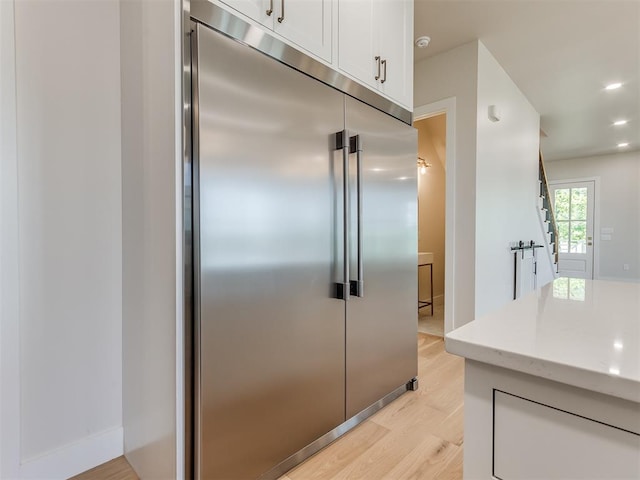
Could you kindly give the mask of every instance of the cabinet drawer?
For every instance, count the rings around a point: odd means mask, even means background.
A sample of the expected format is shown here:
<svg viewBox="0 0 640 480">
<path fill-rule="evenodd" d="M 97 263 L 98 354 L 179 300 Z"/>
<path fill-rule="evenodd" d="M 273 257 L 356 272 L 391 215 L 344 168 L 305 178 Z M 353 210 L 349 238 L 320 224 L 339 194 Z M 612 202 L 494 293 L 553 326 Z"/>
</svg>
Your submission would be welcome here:
<svg viewBox="0 0 640 480">
<path fill-rule="evenodd" d="M 640 435 L 565 411 L 496 390 L 494 390 L 493 475 L 501 480 L 524 479 L 566 480 L 571 479 L 640 479 Z"/>
</svg>

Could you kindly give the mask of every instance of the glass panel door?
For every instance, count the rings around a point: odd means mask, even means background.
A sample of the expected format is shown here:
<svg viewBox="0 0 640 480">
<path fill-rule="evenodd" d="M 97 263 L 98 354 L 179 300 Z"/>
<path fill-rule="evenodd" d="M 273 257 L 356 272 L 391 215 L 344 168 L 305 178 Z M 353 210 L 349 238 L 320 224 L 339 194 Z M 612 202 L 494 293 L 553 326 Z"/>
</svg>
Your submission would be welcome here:
<svg viewBox="0 0 640 480">
<path fill-rule="evenodd" d="M 559 271 L 561 276 L 580 278 L 593 278 L 593 203 L 594 181 L 589 182 L 557 183 L 550 186 L 551 193 L 558 231 Z"/>
</svg>

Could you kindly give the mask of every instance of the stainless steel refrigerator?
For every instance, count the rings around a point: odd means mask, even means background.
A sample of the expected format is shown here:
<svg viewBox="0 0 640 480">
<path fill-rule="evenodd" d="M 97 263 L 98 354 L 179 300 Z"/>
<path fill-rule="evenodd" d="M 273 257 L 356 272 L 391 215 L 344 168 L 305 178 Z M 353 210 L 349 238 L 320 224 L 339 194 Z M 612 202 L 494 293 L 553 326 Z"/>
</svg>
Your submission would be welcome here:
<svg viewBox="0 0 640 480">
<path fill-rule="evenodd" d="M 414 128 L 290 66 L 295 58 L 311 61 L 269 38 L 267 48 L 246 45 L 257 30 L 217 9 L 218 21 L 210 18 L 193 23 L 191 50 L 193 198 L 193 277 L 194 281 L 193 434 L 194 477 L 202 479 L 274 478 L 327 444 L 415 384 L 417 369 L 417 185 L 416 172 L 417 138 Z M 205 20 L 223 30 L 224 34 L 202 24 Z M 280 51 L 278 60 L 262 52 Z"/>
</svg>

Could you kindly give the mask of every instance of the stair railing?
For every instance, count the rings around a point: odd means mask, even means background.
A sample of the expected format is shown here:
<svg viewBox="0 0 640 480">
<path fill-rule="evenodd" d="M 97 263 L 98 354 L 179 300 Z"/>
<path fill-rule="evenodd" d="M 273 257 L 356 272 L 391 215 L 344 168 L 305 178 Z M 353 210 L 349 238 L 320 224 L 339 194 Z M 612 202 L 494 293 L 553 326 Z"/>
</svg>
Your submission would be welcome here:
<svg viewBox="0 0 640 480">
<path fill-rule="evenodd" d="M 551 232 L 552 236 L 551 240 L 553 244 L 553 253 L 556 266 L 558 263 L 559 245 L 558 232 L 555 214 L 548 185 L 548 181 L 544 165 L 542 153 L 539 151 L 539 177 L 541 189 L 540 194 L 543 198 L 543 206 L 546 210 L 546 219 L 551 223 Z"/>
</svg>

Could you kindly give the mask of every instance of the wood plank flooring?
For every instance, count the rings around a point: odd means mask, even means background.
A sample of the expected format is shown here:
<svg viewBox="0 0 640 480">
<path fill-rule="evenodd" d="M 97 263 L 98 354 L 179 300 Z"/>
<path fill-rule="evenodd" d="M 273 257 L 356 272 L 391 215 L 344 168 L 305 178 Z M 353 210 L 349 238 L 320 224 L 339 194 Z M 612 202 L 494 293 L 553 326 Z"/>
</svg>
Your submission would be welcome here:
<svg viewBox="0 0 640 480">
<path fill-rule="evenodd" d="M 69 479 L 70 480 L 138 480 L 137 476 L 127 461 L 124 457 L 119 457 L 117 458 Z"/>
<path fill-rule="evenodd" d="M 419 389 L 415 392 L 408 392 L 332 444 L 286 474 L 281 480 L 462 480 L 462 472 L 464 359 L 445 353 L 443 338 L 420 333 L 418 337 L 419 369 Z"/>
<path fill-rule="evenodd" d="M 283 480 L 462 480 L 463 425 L 463 389 L 464 359 L 445 353 L 443 338 L 419 333 L 418 338 L 418 364 L 420 389 L 415 392 L 408 392 L 329 446 L 280 478 Z M 70 480 L 138 480 L 125 458 L 121 457 L 75 477 Z"/>
</svg>

